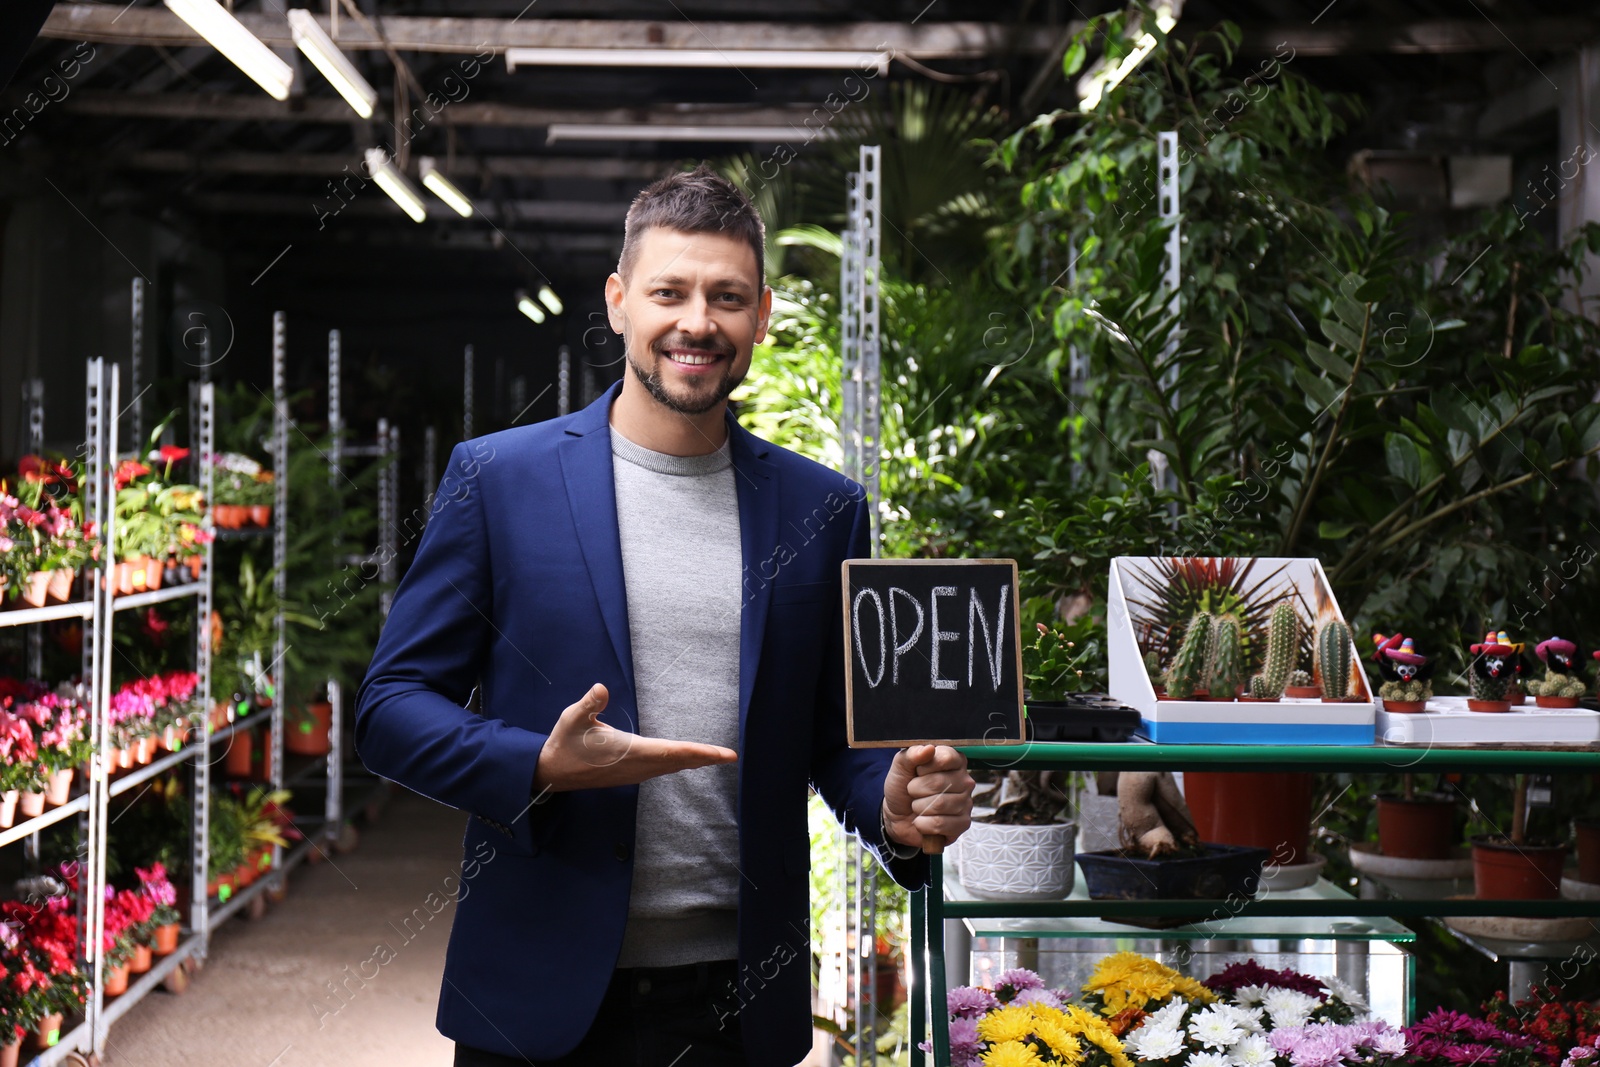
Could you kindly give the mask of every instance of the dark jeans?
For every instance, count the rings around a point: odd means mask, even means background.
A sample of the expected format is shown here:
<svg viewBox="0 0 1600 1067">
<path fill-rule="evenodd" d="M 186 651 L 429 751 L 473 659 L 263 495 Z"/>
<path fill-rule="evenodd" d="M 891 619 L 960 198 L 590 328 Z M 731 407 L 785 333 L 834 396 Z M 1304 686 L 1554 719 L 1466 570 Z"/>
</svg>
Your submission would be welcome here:
<svg viewBox="0 0 1600 1067">
<path fill-rule="evenodd" d="M 737 976 L 736 961 L 728 960 L 674 967 L 619 969 L 614 975 L 595 1020 L 585 1037 L 571 1053 L 558 1059 L 534 1060 L 495 1053 L 457 1044 L 453 1067 L 702 1067 L 745 1067 L 737 1013 L 728 1012 L 724 1028 L 715 999 L 730 988 Z"/>
</svg>

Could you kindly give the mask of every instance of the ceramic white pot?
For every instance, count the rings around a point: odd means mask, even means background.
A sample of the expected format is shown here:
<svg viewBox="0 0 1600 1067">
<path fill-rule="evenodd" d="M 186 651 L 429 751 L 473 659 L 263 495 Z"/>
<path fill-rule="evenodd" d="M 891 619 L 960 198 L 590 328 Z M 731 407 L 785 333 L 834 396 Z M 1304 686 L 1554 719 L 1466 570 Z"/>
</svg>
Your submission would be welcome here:
<svg viewBox="0 0 1600 1067">
<path fill-rule="evenodd" d="M 1077 833 L 1076 822 L 1067 822 L 1040 826 L 995 824 L 975 822 L 961 840 L 960 879 L 967 890 L 980 899 L 1002 901 L 1053 900 L 1065 898 L 1074 886 L 1074 849 Z"/>
</svg>

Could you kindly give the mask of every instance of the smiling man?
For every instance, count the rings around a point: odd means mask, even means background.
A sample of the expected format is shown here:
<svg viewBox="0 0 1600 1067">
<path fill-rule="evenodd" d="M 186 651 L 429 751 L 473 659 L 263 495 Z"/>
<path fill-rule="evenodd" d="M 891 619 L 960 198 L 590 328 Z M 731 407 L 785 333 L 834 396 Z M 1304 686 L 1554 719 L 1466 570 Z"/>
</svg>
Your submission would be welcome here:
<svg viewBox="0 0 1600 1067">
<path fill-rule="evenodd" d="M 953 748 L 849 750 L 845 738 L 840 561 L 869 555 L 868 502 L 860 485 L 742 430 L 727 407 L 766 331 L 772 296 L 763 279 L 764 226 L 748 199 L 726 180 L 705 168 L 667 178 L 640 193 L 628 213 L 621 259 L 605 290 L 611 326 L 625 339 L 625 378 L 581 413 L 457 445 L 416 559 L 399 588 L 358 702 L 357 749 L 373 771 L 473 815 L 438 1013 L 439 1030 L 457 1042 L 456 1065 L 793 1066 L 810 1047 L 808 785 L 904 886 L 925 884 L 924 836 L 958 837 L 970 823 L 972 777 Z M 482 712 L 465 708 L 477 686 Z"/>
</svg>

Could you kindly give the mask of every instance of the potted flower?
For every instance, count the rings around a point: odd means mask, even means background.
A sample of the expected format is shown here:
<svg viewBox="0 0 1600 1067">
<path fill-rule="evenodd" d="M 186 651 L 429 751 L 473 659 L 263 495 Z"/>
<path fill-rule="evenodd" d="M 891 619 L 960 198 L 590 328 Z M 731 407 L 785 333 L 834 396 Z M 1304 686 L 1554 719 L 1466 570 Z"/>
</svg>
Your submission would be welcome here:
<svg viewBox="0 0 1600 1067">
<path fill-rule="evenodd" d="M 1508 694 L 1515 677 L 1515 649 L 1503 635 L 1490 631 L 1483 641 L 1469 646 L 1473 659 L 1468 671 L 1469 698 L 1468 707 L 1470 711 L 1496 713 L 1510 711 L 1511 703 Z"/>
<path fill-rule="evenodd" d="M 1508 1033 L 1532 1039 L 1534 1054 L 1545 1063 L 1553 1065 L 1568 1061 L 1573 1067 L 1585 1063 L 1592 1067 L 1600 1062 L 1600 1004 L 1576 998 L 1567 998 L 1561 985 L 1530 986 L 1530 996 L 1512 1003 L 1504 992 L 1497 992 L 1481 1005 L 1484 1021 Z"/>
<path fill-rule="evenodd" d="M 38 758 L 45 780 L 45 799 L 50 805 L 60 806 L 68 801 L 75 769 L 87 762 L 92 752 L 86 706 L 76 698 L 69 686 L 59 692 L 43 692 L 27 704 L 25 714 L 35 726 Z"/>
<path fill-rule="evenodd" d="M 275 481 L 273 472 L 263 469 L 256 474 L 252 483 L 246 486 L 245 496 L 249 522 L 258 528 L 270 526 L 276 491 Z"/>
<path fill-rule="evenodd" d="M 981 1067 L 994 1064 L 1069 1064 L 1075 1067 L 1131 1067 L 1112 1025 L 1094 1012 L 1071 1003 L 1068 990 L 1050 990 L 1035 972 L 1018 968 L 999 974 L 994 988 L 962 986 L 948 992 L 951 1067 Z M 923 1051 L 932 1051 L 930 1044 L 923 1044 Z"/>
<path fill-rule="evenodd" d="M 150 901 L 151 909 L 148 925 L 150 932 L 150 943 L 155 955 L 166 956 L 177 950 L 180 915 L 176 908 L 177 894 L 167 875 L 165 866 L 158 860 L 148 868 L 136 868 L 135 873 L 141 884 L 141 893 Z"/>
<path fill-rule="evenodd" d="M 116 996 L 126 992 L 129 978 L 129 966 L 135 951 L 135 912 L 127 906 L 136 895 L 125 890 L 120 893 L 108 884 L 104 889 L 105 895 L 101 972 L 102 992 L 107 996 Z"/>
<path fill-rule="evenodd" d="M 114 557 L 128 566 L 118 574 L 117 590 L 124 593 L 160 586 L 166 557 L 185 542 L 184 528 L 202 526 L 204 499 L 197 486 L 170 481 L 173 464 L 187 457 L 189 450 L 163 445 L 150 458 L 161 467 L 159 474 L 151 467 L 133 460 L 122 461 L 116 475 L 115 515 L 116 519 Z M 163 426 L 156 428 L 155 436 L 164 431 Z"/>
<path fill-rule="evenodd" d="M 1543 678 L 1531 680 L 1527 683 L 1527 689 L 1535 698 L 1537 706 L 1547 708 L 1575 708 L 1588 687 L 1581 674 L 1576 643 L 1559 637 L 1551 637 L 1539 643 L 1535 649 L 1536 655 L 1546 665 Z"/>
<path fill-rule="evenodd" d="M 1427 1067 L 1526 1067 L 1531 1061 L 1532 1039 L 1503 1030 L 1492 1023 L 1439 1007 L 1422 1020 L 1404 1030 L 1409 1049 L 1405 1063 Z"/>
<path fill-rule="evenodd" d="M 1401 794 L 1383 793 L 1376 796 L 1380 851 L 1383 856 L 1417 859 L 1444 859 L 1450 856 L 1456 841 L 1454 798 L 1443 792 L 1420 793 L 1416 790 L 1414 774 L 1403 775 L 1403 788 Z"/>
<path fill-rule="evenodd" d="M 1391 713 L 1410 714 L 1423 713 L 1426 709 L 1426 701 L 1433 696 L 1431 681 L 1433 667 L 1430 658 L 1416 652 L 1412 639 L 1398 633 L 1388 636 L 1376 634 L 1373 639 L 1376 646 L 1374 658 L 1383 681 L 1378 690 L 1385 710 Z"/>
<path fill-rule="evenodd" d="M 1049 771 L 1009 771 L 998 787 L 993 813 L 976 817 L 961 842 L 959 876 L 963 885 L 979 899 L 1016 901 L 1061 899 L 1070 893 L 1075 879 L 1073 861 L 1076 825 L 1067 815 L 1070 803 L 1065 772 Z"/>
<path fill-rule="evenodd" d="M 8 591 L 30 607 L 68 600 L 76 570 L 90 560 L 94 547 L 92 532 L 82 523 L 83 507 L 77 471 L 69 461 L 30 455 L 22 459 L 13 497 L 0 482 L 0 537 L 11 544 L 1 547 L 10 555 Z"/>
<path fill-rule="evenodd" d="M 260 497 L 258 476 L 265 472 L 261 464 L 247 455 L 232 452 L 215 454 L 212 458 L 213 468 L 213 486 L 212 515 L 217 526 L 226 529 L 241 529 L 251 518 L 250 507 L 271 503 L 270 495 L 264 502 Z"/>
<path fill-rule="evenodd" d="M 220 902 L 226 902 L 237 887 L 234 880 L 235 873 L 244 861 L 247 850 L 242 806 L 230 795 L 221 791 L 214 793 L 209 823 L 208 846 L 208 894 L 217 896 Z"/>
<path fill-rule="evenodd" d="M 1479 899 L 1555 899 L 1559 897 L 1562 870 L 1568 850 L 1567 845 L 1546 839 L 1535 839 L 1528 832 L 1527 776 L 1519 774 L 1513 778 L 1511 827 L 1509 834 L 1489 833 L 1476 835 L 1471 838 L 1474 872 L 1475 894 Z"/>
<path fill-rule="evenodd" d="M 0 827 L 11 827 L 14 823 L 20 794 L 24 791 L 41 795 L 38 813 L 42 813 L 42 799 L 43 781 L 37 759 L 37 749 L 33 731 L 29 723 L 13 712 L 15 696 L 4 693 L 5 685 L 0 685 L 0 792 Z M 0 683 L 11 681 L 0 679 Z"/>
</svg>

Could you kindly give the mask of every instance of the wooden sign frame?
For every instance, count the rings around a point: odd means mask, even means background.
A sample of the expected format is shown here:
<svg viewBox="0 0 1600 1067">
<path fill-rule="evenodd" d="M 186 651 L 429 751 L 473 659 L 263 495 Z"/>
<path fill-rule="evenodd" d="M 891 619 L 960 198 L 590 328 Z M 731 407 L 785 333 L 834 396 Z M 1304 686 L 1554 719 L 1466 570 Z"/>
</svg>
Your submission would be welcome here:
<svg viewBox="0 0 1600 1067">
<path fill-rule="evenodd" d="M 914 745 L 929 744 L 956 747 L 1021 744 L 1027 741 L 1023 703 L 1024 683 L 1021 650 L 1021 603 L 1019 597 L 1018 565 L 1014 559 L 874 559 L 845 559 L 841 564 L 841 586 L 845 663 L 845 696 L 848 744 L 852 748 L 906 748 Z M 1015 736 L 997 739 L 992 736 L 983 738 L 930 738 L 883 740 L 860 740 L 856 738 L 855 722 L 852 608 L 850 582 L 851 567 L 890 566 L 930 566 L 947 567 L 969 565 L 983 565 L 992 568 L 1002 564 L 1009 565 L 1011 577 L 1012 618 L 1018 623 L 1013 633 L 1016 688 Z"/>
</svg>

